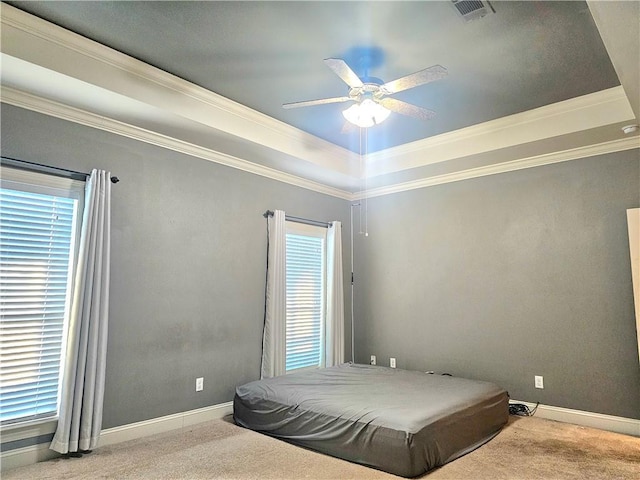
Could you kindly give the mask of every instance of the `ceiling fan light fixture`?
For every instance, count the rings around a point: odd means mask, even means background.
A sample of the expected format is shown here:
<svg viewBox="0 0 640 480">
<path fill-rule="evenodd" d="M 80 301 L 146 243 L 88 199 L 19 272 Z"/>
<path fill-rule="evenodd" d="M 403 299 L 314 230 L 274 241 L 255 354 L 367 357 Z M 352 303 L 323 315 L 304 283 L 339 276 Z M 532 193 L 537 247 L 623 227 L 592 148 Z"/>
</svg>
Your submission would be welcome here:
<svg viewBox="0 0 640 480">
<path fill-rule="evenodd" d="M 370 99 L 364 99 L 361 103 L 357 103 L 342 112 L 346 120 L 355 125 L 362 128 L 367 128 L 381 123 L 388 117 L 391 112 L 380 104 Z"/>
</svg>

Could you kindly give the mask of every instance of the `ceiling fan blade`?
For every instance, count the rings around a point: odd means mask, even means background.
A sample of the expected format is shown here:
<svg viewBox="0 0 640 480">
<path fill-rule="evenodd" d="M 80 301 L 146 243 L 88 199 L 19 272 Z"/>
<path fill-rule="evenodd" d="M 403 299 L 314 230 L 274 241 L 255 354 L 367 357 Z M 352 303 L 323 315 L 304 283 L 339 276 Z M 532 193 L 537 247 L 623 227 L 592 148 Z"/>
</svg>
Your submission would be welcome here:
<svg viewBox="0 0 640 480">
<path fill-rule="evenodd" d="M 352 98 L 347 96 L 337 97 L 321 99 L 305 101 L 298 102 L 288 103 L 282 105 L 283 108 L 288 109 L 303 107 L 325 104 L 346 102 L 354 100 Z"/>
<path fill-rule="evenodd" d="M 435 65 L 425 69 L 386 83 L 381 88 L 389 94 L 396 93 L 446 77 L 448 74 L 447 69 L 439 65 Z"/>
<path fill-rule="evenodd" d="M 435 112 L 392 98 L 383 98 L 378 102 L 384 107 L 391 111 L 408 116 L 424 120 L 428 120 L 432 118 L 436 115 Z"/>
<path fill-rule="evenodd" d="M 335 72 L 349 87 L 353 88 L 362 87 L 363 83 L 361 80 L 346 63 L 344 60 L 340 59 L 329 58 L 324 60 L 325 64 Z"/>
</svg>

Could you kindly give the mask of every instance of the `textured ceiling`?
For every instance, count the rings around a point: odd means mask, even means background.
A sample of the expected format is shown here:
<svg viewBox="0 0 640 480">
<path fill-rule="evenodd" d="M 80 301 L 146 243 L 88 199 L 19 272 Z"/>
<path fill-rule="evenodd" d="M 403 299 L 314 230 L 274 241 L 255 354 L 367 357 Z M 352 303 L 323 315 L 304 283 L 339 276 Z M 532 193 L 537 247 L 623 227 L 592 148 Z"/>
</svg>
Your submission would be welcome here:
<svg viewBox="0 0 640 480">
<path fill-rule="evenodd" d="M 284 110 L 282 103 L 346 95 L 347 87 L 322 61 L 329 57 L 344 58 L 359 75 L 369 62 L 368 74 L 389 81 L 438 63 L 449 70 L 448 78 L 398 94 L 394 97 L 435 111 L 438 116 L 427 122 L 394 114 L 384 123 L 368 130 L 368 152 L 381 150 L 610 88 L 620 84 L 586 2 L 491 2 L 496 13 L 466 24 L 448 2 L 101 2 L 11 2 L 7 3 L 136 58 L 313 135 L 358 153 L 361 144 L 357 131 L 342 133 L 345 103 Z"/>
</svg>

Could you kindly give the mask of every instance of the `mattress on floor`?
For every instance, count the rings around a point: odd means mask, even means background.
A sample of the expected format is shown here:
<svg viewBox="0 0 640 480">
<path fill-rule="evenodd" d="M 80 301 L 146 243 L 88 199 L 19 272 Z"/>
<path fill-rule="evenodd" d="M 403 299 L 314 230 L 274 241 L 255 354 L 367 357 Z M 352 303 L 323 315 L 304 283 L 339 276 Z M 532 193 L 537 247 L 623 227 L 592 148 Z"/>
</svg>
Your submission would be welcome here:
<svg viewBox="0 0 640 480">
<path fill-rule="evenodd" d="M 352 364 L 344 364 L 339 366 L 286 375 L 252 382 L 236 388 L 234 400 L 234 420 L 238 425 L 320 452 L 406 477 L 417 476 L 467 453 L 493 438 L 508 421 L 508 394 L 504 389 L 492 383 L 434 374 L 375 366 Z"/>
</svg>

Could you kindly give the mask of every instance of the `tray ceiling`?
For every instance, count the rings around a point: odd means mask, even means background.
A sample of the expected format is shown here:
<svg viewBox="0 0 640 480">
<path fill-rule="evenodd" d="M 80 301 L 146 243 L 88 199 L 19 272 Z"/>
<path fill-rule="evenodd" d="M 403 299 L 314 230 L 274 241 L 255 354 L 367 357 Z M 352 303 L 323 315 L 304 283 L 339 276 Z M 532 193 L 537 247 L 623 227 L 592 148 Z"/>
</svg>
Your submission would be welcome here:
<svg viewBox="0 0 640 480">
<path fill-rule="evenodd" d="M 324 160 L 304 159 L 312 164 L 309 173 L 288 164 L 300 155 L 267 141 L 257 140 L 264 149 L 255 162 L 330 185 L 333 181 L 317 169 L 325 168 L 328 155 L 346 163 L 328 167 L 336 176 L 335 186 L 349 191 L 358 188 L 347 179 L 394 174 L 430 165 L 423 148 L 436 149 L 436 162 L 462 158 L 570 134 L 569 149 L 585 143 L 576 136 L 579 131 L 587 131 L 636 121 L 588 4 L 580 1 L 491 2 L 496 13 L 468 23 L 462 20 L 449 1 L 404 2 L 73 2 L 6 2 L 15 7 L 231 101 L 265 119 L 305 133 L 296 140 L 313 144 L 312 138 L 321 139 Z M 214 138 L 228 154 L 247 157 L 256 138 L 243 138 L 229 121 L 222 127 L 174 109 L 180 121 L 164 124 L 155 110 L 168 111 L 163 102 L 154 102 L 82 76 L 38 62 L 10 47 L 3 49 L 3 85 L 72 105 L 61 86 L 54 96 L 23 72 L 29 68 L 45 68 L 53 80 L 63 84 L 68 77 L 105 90 L 103 106 L 88 89 L 84 94 L 95 99 L 96 113 L 201 145 L 195 137 L 203 127 L 216 127 Z M 343 133 L 345 104 L 331 104 L 291 110 L 282 109 L 282 103 L 345 95 L 348 87 L 322 62 L 329 57 L 343 58 L 359 74 L 365 73 L 388 81 L 435 64 L 443 65 L 450 71 L 447 78 L 397 94 L 396 98 L 436 111 L 436 117 L 428 122 L 392 113 L 387 121 L 368 130 L 364 141 L 357 129 Z M 617 102 L 616 112 L 600 122 L 588 121 L 568 130 L 522 137 L 514 124 L 527 128 L 528 112 L 544 112 L 535 119 L 541 126 L 553 112 L 550 106 L 565 105 L 564 111 L 584 107 L 583 97 L 594 99 L 592 103 Z M 437 146 L 479 134 L 481 125 L 488 131 L 505 130 L 509 138 L 485 149 L 458 144 L 448 155 L 437 152 Z M 357 160 L 347 152 L 369 155 L 369 172 L 362 172 Z M 145 104 L 135 115 L 116 97 Z M 544 154 L 558 148 L 551 145 L 536 152 Z M 585 115 L 601 115 L 587 108 Z M 622 137 L 617 133 L 607 140 Z"/>
</svg>

